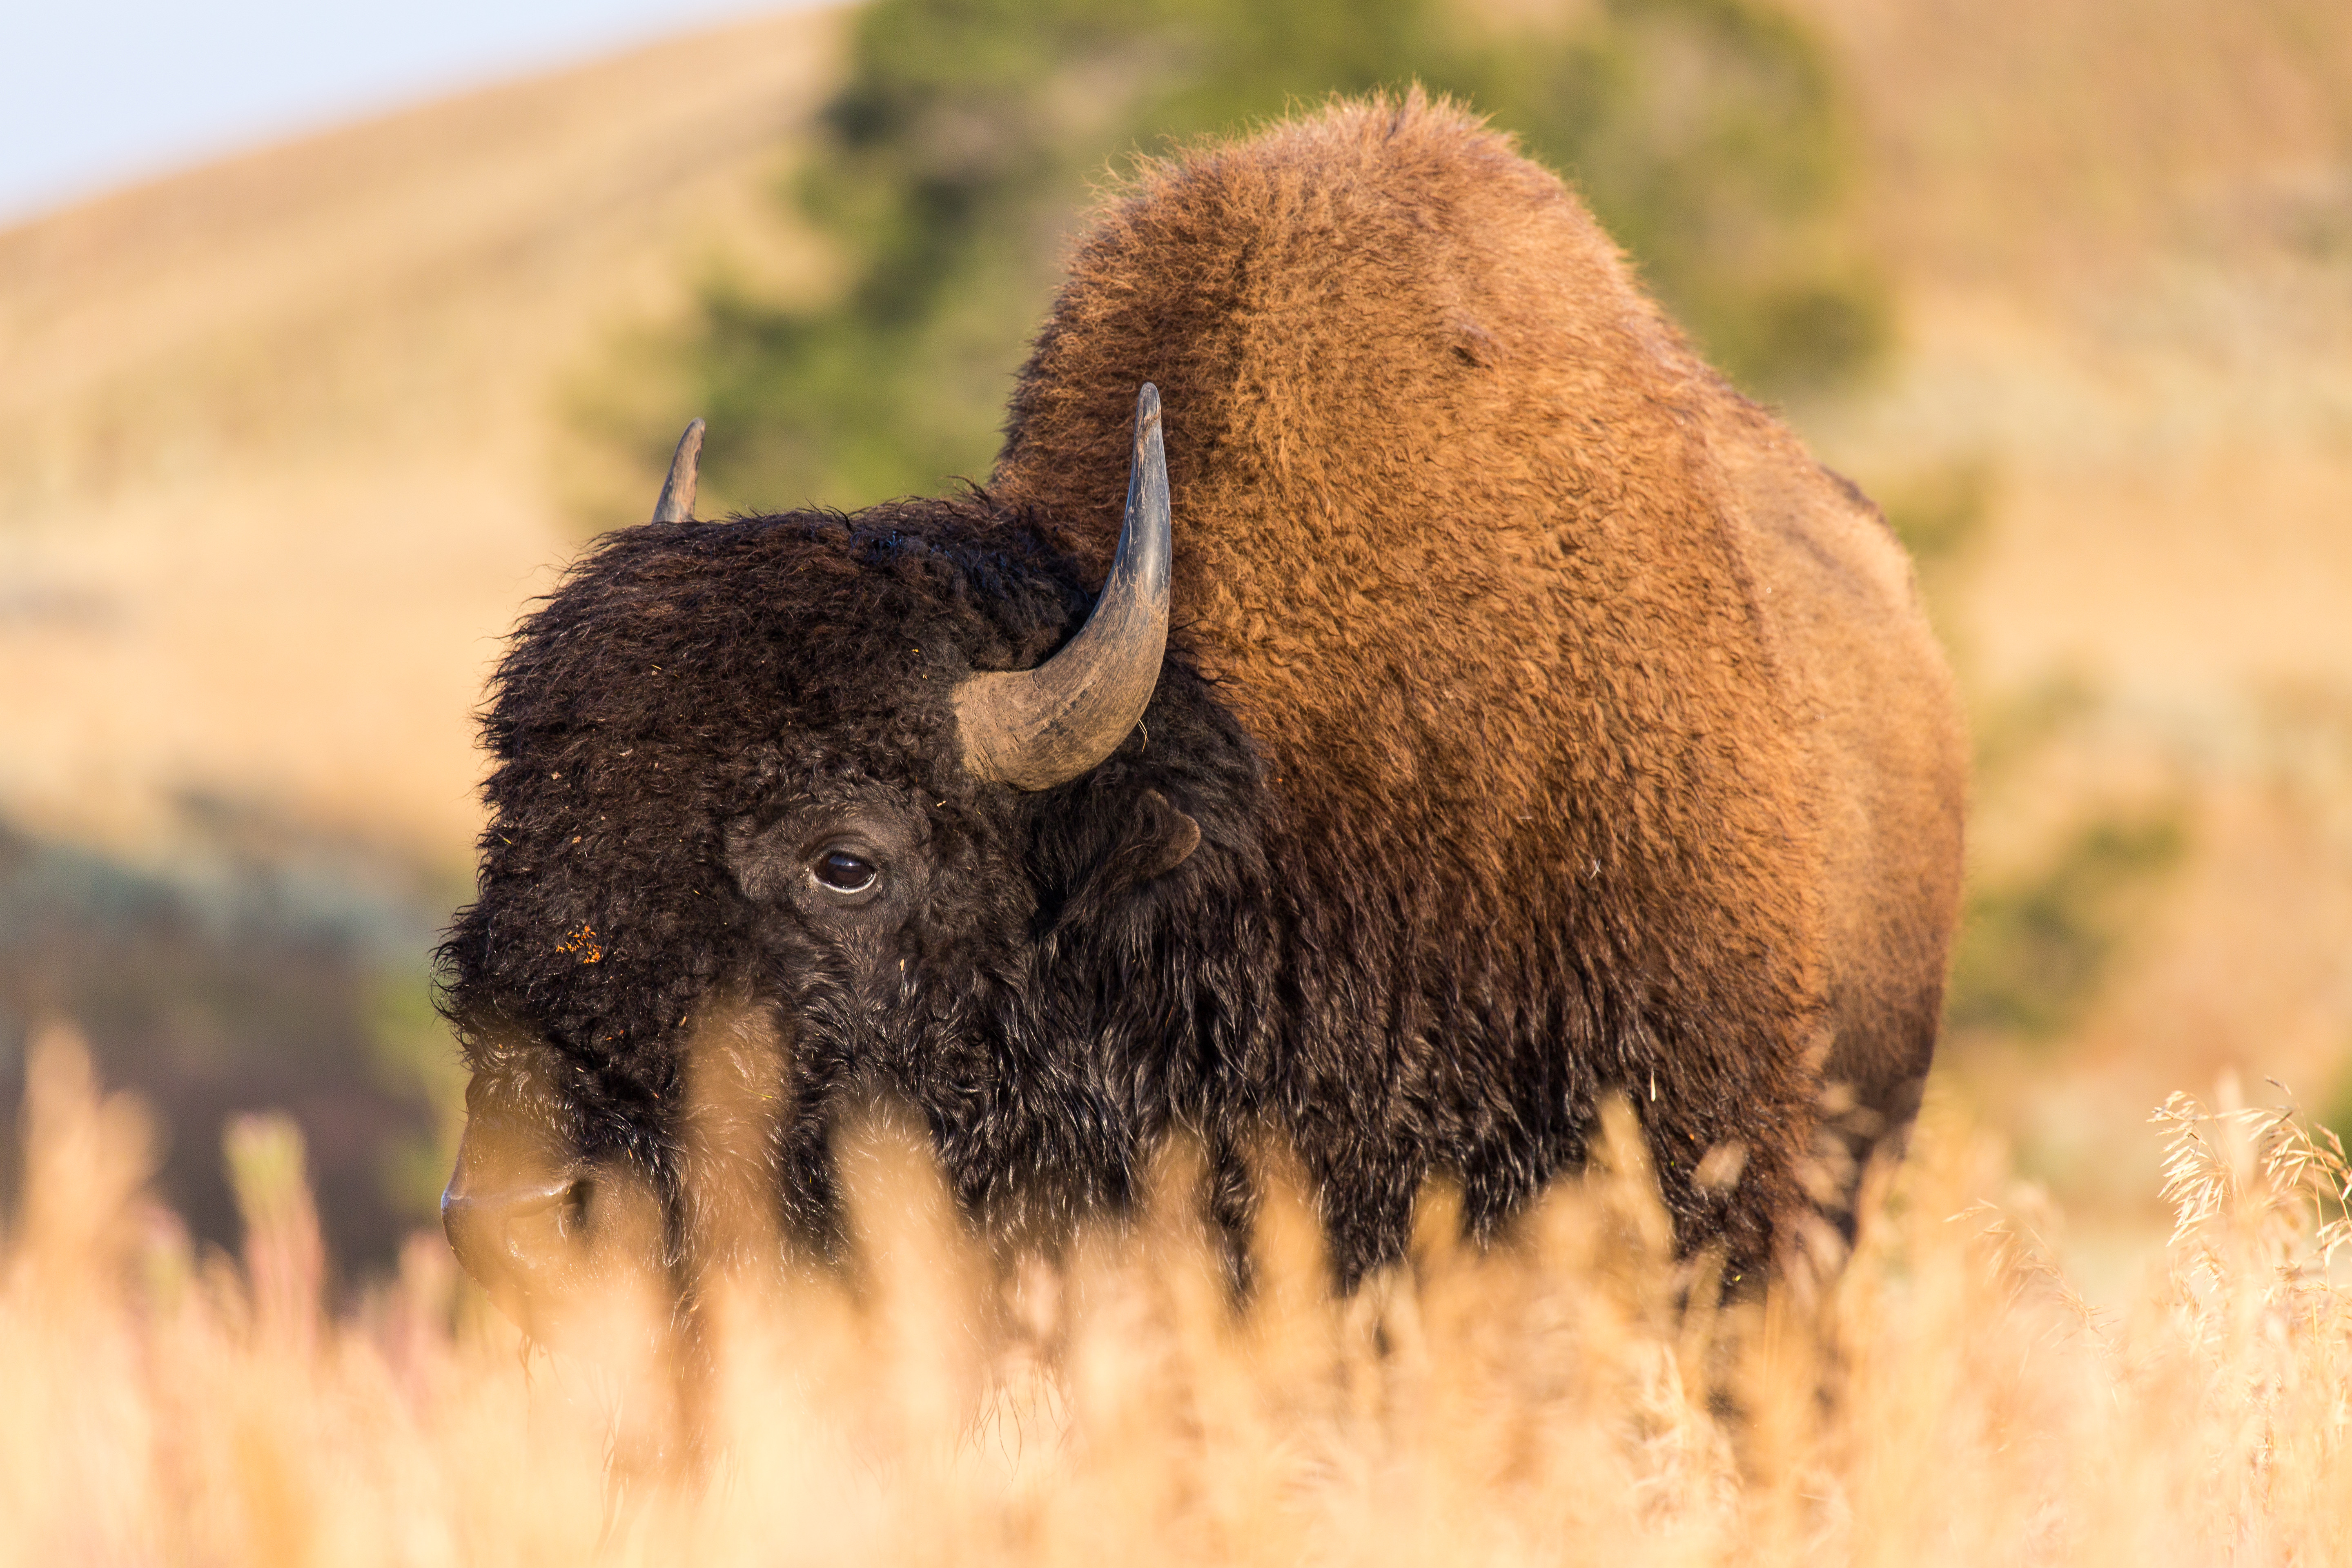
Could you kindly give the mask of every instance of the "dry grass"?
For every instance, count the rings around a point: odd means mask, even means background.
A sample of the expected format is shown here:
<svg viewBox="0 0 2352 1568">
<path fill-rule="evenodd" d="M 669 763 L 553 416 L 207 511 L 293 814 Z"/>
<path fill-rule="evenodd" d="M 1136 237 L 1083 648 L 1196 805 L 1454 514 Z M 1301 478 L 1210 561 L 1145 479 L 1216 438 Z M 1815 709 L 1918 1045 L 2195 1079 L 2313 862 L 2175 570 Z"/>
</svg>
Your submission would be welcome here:
<svg viewBox="0 0 2352 1568">
<path fill-rule="evenodd" d="M 1947 1114 L 1933 1114 L 1851 1264 L 1832 1284 L 1708 1310 L 1706 1266 L 1676 1265 L 1628 1122 L 1592 1178 L 1552 1193 L 1507 1242 L 1484 1253 L 1458 1246 L 1444 1194 L 1427 1199 L 1412 1260 L 1344 1301 L 1321 1290 L 1310 1219 L 1294 1197 L 1270 1205 L 1253 1307 L 1233 1312 L 1170 1161 L 1137 1224 L 1087 1237 L 1061 1271 L 991 1266 L 961 1235 L 918 1144 L 882 1119 L 845 1144 L 861 1245 L 845 1276 L 736 1270 L 685 1327 L 615 1291 L 558 1352 L 527 1347 L 459 1282 L 438 1238 L 419 1237 L 396 1279 L 331 1316 L 298 1146 L 279 1121 L 243 1123 L 230 1142 L 250 1228 L 243 1259 L 194 1258 L 175 1224 L 140 1197 L 148 1125 L 135 1104 L 100 1097 L 74 1040 L 53 1031 L 33 1064 L 27 1166 L 0 1293 L 0 1556 L 25 1563 L 1349 1562 L 2325 1563 L 2352 1537 L 2352 1297 L 2327 1272 L 2347 1238 L 2341 1147 L 2283 1115 L 2172 1101 L 2158 1116 L 2178 1232 L 2140 1304 L 2109 1321 L 2082 1307 L 2042 1237 L 2053 1217 L 2010 1186 L 1998 1154 Z"/>
</svg>

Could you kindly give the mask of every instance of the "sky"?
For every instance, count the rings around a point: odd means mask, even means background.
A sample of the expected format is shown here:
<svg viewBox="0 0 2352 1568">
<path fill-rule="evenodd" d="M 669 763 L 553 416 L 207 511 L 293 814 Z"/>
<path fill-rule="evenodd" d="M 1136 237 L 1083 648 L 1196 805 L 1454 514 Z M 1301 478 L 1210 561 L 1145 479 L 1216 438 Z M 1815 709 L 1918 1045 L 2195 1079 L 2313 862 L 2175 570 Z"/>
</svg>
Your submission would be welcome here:
<svg viewBox="0 0 2352 1568">
<path fill-rule="evenodd" d="M 0 0 L 0 225 L 6 225 L 112 187 L 294 135 L 535 69 L 542 69 L 796 0 Z"/>
</svg>

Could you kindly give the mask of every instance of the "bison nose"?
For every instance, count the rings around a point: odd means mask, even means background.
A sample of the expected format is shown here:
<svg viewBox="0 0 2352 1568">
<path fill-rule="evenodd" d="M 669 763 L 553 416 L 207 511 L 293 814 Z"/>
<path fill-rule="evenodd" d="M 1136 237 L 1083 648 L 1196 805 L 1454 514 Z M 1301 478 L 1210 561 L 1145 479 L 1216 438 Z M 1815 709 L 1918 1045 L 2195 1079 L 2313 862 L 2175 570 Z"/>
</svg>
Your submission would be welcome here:
<svg viewBox="0 0 2352 1568">
<path fill-rule="evenodd" d="M 529 1328 L 535 1298 L 542 1309 L 557 1278 L 565 1273 L 570 1253 L 583 1241 L 591 1191 L 588 1179 L 566 1172 L 540 1179 L 484 1185 L 462 1163 L 441 1198 L 445 1233 L 462 1265 L 512 1320 Z"/>
<path fill-rule="evenodd" d="M 453 1173 L 441 1199 L 445 1232 L 460 1262 L 505 1313 L 526 1330 L 533 1329 L 578 1270 L 588 1243 L 595 1184 L 577 1163 L 565 1157 L 530 1119 L 480 1113 L 469 1119 Z"/>
<path fill-rule="evenodd" d="M 460 1143 L 456 1168 L 441 1200 L 445 1232 L 460 1262 L 502 1312 L 534 1338 L 549 1343 L 565 1343 L 592 1319 L 605 1297 L 641 1291 L 662 1278 L 662 1209 L 649 1177 L 624 1159 L 586 1163 L 563 1146 L 541 1117 L 518 1113 L 510 1105 L 477 1103 Z"/>
</svg>

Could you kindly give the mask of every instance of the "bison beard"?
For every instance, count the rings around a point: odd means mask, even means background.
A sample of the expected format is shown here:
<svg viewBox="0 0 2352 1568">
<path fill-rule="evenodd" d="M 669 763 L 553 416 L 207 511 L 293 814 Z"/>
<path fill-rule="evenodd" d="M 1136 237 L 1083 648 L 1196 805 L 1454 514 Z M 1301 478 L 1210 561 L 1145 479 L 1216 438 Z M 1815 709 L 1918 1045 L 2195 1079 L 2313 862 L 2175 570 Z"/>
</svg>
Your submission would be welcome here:
<svg viewBox="0 0 2352 1568">
<path fill-rule="evenodd" d="M 1721 1242 L 1736 1274 L 1761 1270 L 1813 1205 L 1836 1211 L 1849 1183 L 1808 1181 L 1809 1161 L 1851 1163 L 1908 1124 L 1932 1047 L 1957 889 L 1962 751 L 1951 690 L 1900 552 L 1868 504 L 1690 354 L 1565 187 L 1468 118 L 1414 98 L 1355 105 L 1150 170 L 1102 214 L 1018 384 L 1004 453 L 988 489 L 961 499 L 699 523 L 675 475 L 657 521 L 604 540 L 517 633 L 494 680 L 479 892 L 441 950 L 446 1000 L 476 1074 L 450 1226 L 469 1266 L 520 1300 L 551 1271 L 519 1226 L 589 1226 L 603 1174 L 625 1172 L 660 1205 L 659 1256 L 689 1269 L 688 1037 L 720 1014 L 756 1018 L 773 1081 L 757 1163 L 782 1226 L 822 1250 L 841 1241 L 829 1139 L 848 1110 L 885 1093 L 916 1108 L 975 1224 L 1049 1246 L 1081 1215 L 1128 1204 L 1154 1143 L 1181 1127 L 1207 1146 L 1212 1213 L 1236 1237 L 1248 1226 L 1247 1148 L 1263 1135 L 1286 1143 L 1312 1183 L 1341 1285 L 1400 1253 L 1420 1186 L 1449 1173 L 1482 1234 L 1583 1154 L 1606 1093 L 1633 1101 L 1685 1245 Z M 978 674 L 1037 669 L 1087 623 L 1131 480 L 1130 399 L 1149 381 L 1163 394 L 1173 528 L 1172 631 L 1106 738 L 1033 778 L 989 762 L 971 705 Z"/>
</svg>

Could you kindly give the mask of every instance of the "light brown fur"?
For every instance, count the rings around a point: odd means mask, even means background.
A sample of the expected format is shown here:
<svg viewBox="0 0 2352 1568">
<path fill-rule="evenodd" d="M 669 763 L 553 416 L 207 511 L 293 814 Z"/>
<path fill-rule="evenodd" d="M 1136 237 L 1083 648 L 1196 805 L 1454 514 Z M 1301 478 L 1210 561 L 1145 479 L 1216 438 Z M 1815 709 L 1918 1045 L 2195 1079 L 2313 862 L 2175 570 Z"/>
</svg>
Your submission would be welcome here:
<svg viewBox="0 0 2352 1568">
<path fill-rule="evenodd" d="M 1671 1194 L 1709 1145 L 1737 1138 L 1750 1154 L 1746 1186 L 1776 1214 L 1793 1203 L 1815 1128 L 1823 1026 L 1835 1031 L 1829 1071 L 1894 1123 L 1906 1122 L 1932 1042 L 1956 901 L 1964 762 L 1954 687 L 1927 628 L 1906 558 L 1871 507 L 1692 353 L 1570 190 L 1467 113 L 1414 96 L 1355 103 L 1150 167 L 1101 211 L 1023 376 L 992 493 L 1056 518 L 1083 558 L 1107 563 L 1118 524 L 1136 384 L 1160 385 L 1175 510 L 1175 642 L 1213 679 L 1267 756 L 1294 831 L 1338 880 L 1381 864 L 1431 886 L 1413 963 L 1444 968 L 1582 965 L 1593 977 L 1597 1079 L 1629 1089 L 1650 1126 Z"/>
</svg>

